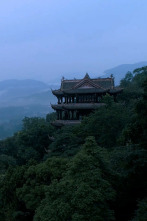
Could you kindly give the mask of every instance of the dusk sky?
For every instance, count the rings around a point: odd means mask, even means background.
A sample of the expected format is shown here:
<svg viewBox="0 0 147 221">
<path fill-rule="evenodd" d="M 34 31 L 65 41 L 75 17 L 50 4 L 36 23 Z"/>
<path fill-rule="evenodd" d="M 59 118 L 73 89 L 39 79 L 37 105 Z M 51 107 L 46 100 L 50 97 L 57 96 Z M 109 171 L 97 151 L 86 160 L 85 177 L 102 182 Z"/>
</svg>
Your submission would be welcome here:
<svg viewBox="0 0 147 221">
<path fill-rule="evenodd" d="M 147 0 L 4 0 L 0 2 L 0 80 L 11 79 L 34 79 L 48 82 L 58 78 L 71 76 L 76 77 L 87 72 L 92 75 L 97 76 L 101 75 L 105 70 L 121 64 L 134 63 L 142 61 L 147 61 Z"/>
</svg>

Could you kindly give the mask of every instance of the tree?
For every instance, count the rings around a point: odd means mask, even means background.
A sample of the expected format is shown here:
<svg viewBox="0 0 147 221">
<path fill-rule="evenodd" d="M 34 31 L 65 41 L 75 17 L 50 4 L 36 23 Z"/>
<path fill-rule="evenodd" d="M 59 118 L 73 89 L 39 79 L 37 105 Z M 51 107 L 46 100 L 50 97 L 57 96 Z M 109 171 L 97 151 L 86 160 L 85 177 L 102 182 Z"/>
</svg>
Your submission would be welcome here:
<svg viewBox="0 0 147 221">
<path fill-rule="evenodd" d="M 113 212 L 110 208 L 110 202 L 114 199 L 115 193 L 109 181 L 110 177 L 110 172 L 107 163 L 104 159 L 104 153 L 102 149 L 98 147 L 93 137 L 89 137 L 79 153 L 73 158 L 69 164 L 68 169 L 63 178 L 59 182 L 55 181 L 48 187 L 46 197 L 41 204 L 37 209 L 34 219 L 34 221 L 48 221 L 46 220 L 55 221 L 87 221 L 103 221 L 114 220 Z"/>
<path fill-rule="evenodd" d="M 84 140 L 85 136 L 94 136 L 97 142 L 101 147 L 110 148 L 117 146 L 117 141 L 122 131 L 122 130 L 126 125 L 130 118 L 129 113 L 126 107 L 121 104 L 113 103 L 109 106 L 103 107 L 99 108 L 96 112 L 85 118 L 81 124 L 78 131 L 79 133 L 79 137 L 83 138 Z"/>
<path fill-rule="evenodd" d="M 147 199 L 142 199 L 144 200 L 139 201 L 138 205 L 138 209 L 136 210 L 136 214 L 133 220 L 131 221 L 146 221 L 147 219 Z"/>
<path fill-rule="evenodd" d="M 147 184 L 146 173 L 147 167 L 146 154 L 147 156 L 146 150 L 142 149 L 141 146 L 137 145 L 128 145 L 130 146 L 125 146 L 116 148 L 108 154 L 110 154 L 110 159 L 112 170 L 114 171 L 115 175 L 115 179 L 113 179 L 113 181 L 114 187 L 116 191 L 115 212 L 116 216 L 116 220 L 122 221 L 126 221 L 131 220 L 132 217 L 137 206 L 137 201 L 144 198 L 146 193 L 146 188 Z"/>
<path fill-rule="evenodd" d="M 66 171 L 68 160 L 60 158 L 53 158 L 49 159 L 43 163 L 38 164 L 34 161 L 30 161 L 27 165 L 9 169 L 5 175 L 0 181 L 0 195 L 1 217 L 4 217 L 3 220 L 16 221 L 16 220 L 31 221 L 33 218 L 36 209 L 40 204 L 41 200 L 45 198 L 46 188 L 55 180 L 59 181 L 63 176 L 64 172 Z"/>
</svg>

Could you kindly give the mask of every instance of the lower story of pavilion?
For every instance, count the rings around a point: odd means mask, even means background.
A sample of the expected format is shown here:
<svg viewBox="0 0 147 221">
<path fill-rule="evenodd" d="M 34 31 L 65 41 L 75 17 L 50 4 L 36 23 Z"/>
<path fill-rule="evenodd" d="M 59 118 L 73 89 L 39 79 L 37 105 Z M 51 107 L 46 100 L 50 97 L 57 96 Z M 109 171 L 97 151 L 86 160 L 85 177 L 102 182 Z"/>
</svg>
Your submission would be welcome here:
<svg viewBox="0 0 147 221">
<path fill-rule="evenodd" d="M 88 110 L 83 110 L 85 111 L 81 110 L 56 110 L 57 116 L 57 120 L 81 120 L 83 116 L 87 115 L 92 111 Z"/>
<path fill-rule="evenodd" d="M 83 117 L 89 115 L 93 110 L 97 109 L 101 106 L 103 106 L 106 104 L 102 103 L 85 104 L 81 103 L 83 104 L 63 104 L 52 105 L 52 107 L 55 111 L 56 109 L 57 116 L 57 120 L 55 122 L 51 123 L 56 126 L 65 125 L 72 125 L 80 123 Z"/>
</svg>

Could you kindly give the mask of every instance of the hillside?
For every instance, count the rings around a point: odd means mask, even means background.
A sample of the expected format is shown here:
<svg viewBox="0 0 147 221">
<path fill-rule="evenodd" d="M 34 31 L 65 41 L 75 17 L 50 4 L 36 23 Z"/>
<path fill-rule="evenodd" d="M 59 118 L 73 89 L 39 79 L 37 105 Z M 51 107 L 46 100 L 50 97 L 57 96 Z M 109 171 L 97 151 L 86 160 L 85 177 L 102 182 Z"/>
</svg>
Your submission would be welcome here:
<svg viewBox="0 0 147 221">
<path fill-rule="evenodd" d="M 94 112 L 82 119 L 81 123 L 72 127 L 65 126 L 60 129 L 52 126 L 51 122 L 56 119 L 56 114 L 48 114 L 46 118 L 25 118 L 23 121 L 23 126 L 20 131 L 10 138 L 0 141 L 0 220 L 5 221 L 93 221 L 147 221 L 147 201 L 146 190 L 147 182 L 146 177 L 147 135 L 147 66 L 137 71 L 134 76 L 126 77 L 121 82 L 120 86 L 124 88 L 123 92 L 119 95 L 116 102 L 107 94 L 103 99 L 105 105 L 99 108 Z M 4 110 L 1 114 L 6 114 Z"/>
<path fill-rule="evenodd" d="M 5 106 L 11 106 L 19 105 L 19 102 L 21 100 L 23 101 L 23 99 L 28 96 L 30 96 L 34 94 L 43 92 L 49 90 L 49 86 L 46 84 L 45 83 L 33 80 L 7 80 L 5 81 L 1 81 L 0 84 L 0 107 Z M 22 102 L 20 105 L 23 105 L 23 102 Z"/>
<path fill-rule="evenodd" d="M 120 82 L 120 80 L 124 78 L 126 73 L 129 72 L 127 71 L 133 72 L 134 69 L 140 68 L 144 66 L 147 66 L 147 61 L 143 61 L 145 62 L 141 62 L 132 64 L 123 64 L 107 70 L 103 72 L 106 73 L 101 77 L 109 77 L 112 73 L 115 79 L 115 83 L 117 86 Z"/>
</svg>

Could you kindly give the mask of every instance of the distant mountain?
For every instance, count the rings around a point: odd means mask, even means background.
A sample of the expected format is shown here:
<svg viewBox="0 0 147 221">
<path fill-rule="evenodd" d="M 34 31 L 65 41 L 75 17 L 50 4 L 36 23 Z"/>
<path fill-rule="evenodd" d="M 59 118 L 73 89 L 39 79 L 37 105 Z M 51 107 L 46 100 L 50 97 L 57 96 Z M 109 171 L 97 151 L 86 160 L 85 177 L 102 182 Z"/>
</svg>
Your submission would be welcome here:
<svg viewBox="0 0 147 221">
<path fill-rule="evenodd" d="M 147 66 L 147 61 L 143 61 L 145 62 L 141 62 L 132 64 L 123 64 L 107 70 L 105 70 L 103 74 L 101 73 L 92 73 L 88 72 L 91 78 L 108 77 L 110 77 L 111 74 L 113 74 L 115 78 L 115 83 L 117 86 L 120 82 L 120 80 L 124 78 L 126 73 L 129 71 L 133 72 L 134 69 L 139 68 L 145 66 Z M 86 73 L 87 72 L 83 73 L 76 73 L 72 72 L 74 73 L 64 73 L 53 80 L 52 81 L 52 87 L 53 89 L 55 85 L 56 88 L 59 88 L 62 77 L 65 77 L 63 78 L 68 80 L 73 79 L 83 79 Z"/>
<path fill-rule="evenodd" d="M 115 83 L 117 86 L 120 82 L 120 80 L 124 78 L 126 73 L 129 71 L 133 72 L 134 69 L 140 68 L 144 66 L 147 66 L 147 61 L 142 62 L 133 64 L 123 64 L 107 70 L 103 72 L 106 73 L 102 76 L 100 77 L 110 77 L 110 76 L 112 73 L 115 79 Z"/>
<path fill-rule="evenodd" d="M 50 87 L 52 87 L 42 82 L 34 80 L 7 80 L 5 81 L 1 81 L 0 84 L 0 107 L 9 106 L 20 106 L 36 104 L 48 104 L 53 101 L 54 97 L 51 92 Z"/>
<path fill-rule="evenodd" d="M 45 90 L 49 89 L 49 86 L 46 84 L 42 82 L 34 80 L 5 80 L 0 82 L 0 98 L 1 100 L 1 96 L 6 99 L 11 97 L 26 96 L 31 94 L 38 93 Z"/>
<path fill-rule="evenodd" d="M 52 103 L 55 103 L 57 99 L 56 98 L 52 93 L 51 90 L 46 90 L 48 91 L 44 91 L 39 93 L 32 94 L 28 96 L 21 97 L 17 97 L 17 99 L 14 99 L 16 100 L 12 102 L 15 103 L 15 106 L 21 106 L 34 105 L 38 104 L 36 105 L 45 105 L 49 106 L 51 102 Z"/>
<path fill-rule="evenodd" d="M 0 81 L 0 90 L 2 86 L 3 88 L 7 87 L 5 88 L 12 87 L 28 87 L 33 88 L 31 87 L 35 88 L 33 87 L 43 88 L 48 86 L 48 85 L 40 81 L 35 80 L 31 79 L 20 80 L 14 79 L 10 79 L 8 80 Z"/>
</svg>

